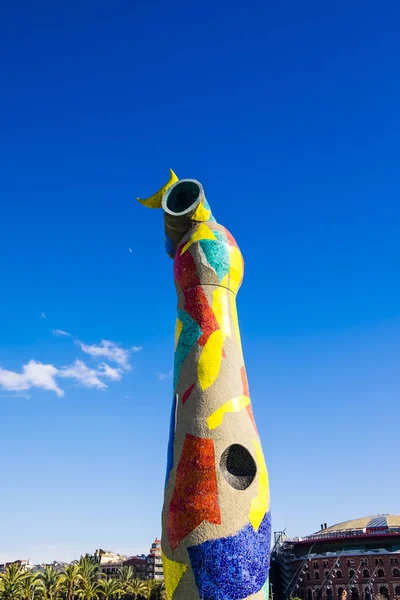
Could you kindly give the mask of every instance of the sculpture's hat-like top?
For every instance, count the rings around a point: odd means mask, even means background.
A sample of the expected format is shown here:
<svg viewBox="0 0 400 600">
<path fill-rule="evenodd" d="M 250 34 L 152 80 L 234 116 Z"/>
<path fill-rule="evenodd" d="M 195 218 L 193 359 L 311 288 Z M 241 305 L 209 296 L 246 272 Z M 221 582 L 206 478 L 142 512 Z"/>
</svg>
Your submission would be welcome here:
<svg viewBox="0 0 400 600">
<path fill-rule="evenodd" d="M 165 240 L 167 252 L 170 257 L 174 258 L 178 246 L 183 238 L 192 227 L 197 223 L 210 221 L 215 222 L 213 215 L 204 194 L 204 189 L 200 182 L 194 179 L 183 179 L 179 180 L 175 173 L 170 168 L 170 178 L 167 183 L 154 194 L 145 200 L 138 199 L 143 205 L 152 208 L 163 208 L 164 213 L 165 235 Z"/>
<path fill-rule="evenodd" d="M 178 178 L 172 169 L 169 169 L 170 173 L 169 179 L 158 191 L 148 198 L 144 199 L 137 198 L 138 201 L 143 205 L 149 208 L 161 208 L 163 198 L 164 194 L 174 183 L 178 181 Z"/>
<path fill-rule="evenodd" d="M 181 216 L 193 214 L 202 200 L 204 200 L 204 191 L 202 186 L 196 179 L 183 179 L 177 181 L 165 191 L 162 200 L 162 209 L 168 214 L 174 216 Z"/>
</svg>

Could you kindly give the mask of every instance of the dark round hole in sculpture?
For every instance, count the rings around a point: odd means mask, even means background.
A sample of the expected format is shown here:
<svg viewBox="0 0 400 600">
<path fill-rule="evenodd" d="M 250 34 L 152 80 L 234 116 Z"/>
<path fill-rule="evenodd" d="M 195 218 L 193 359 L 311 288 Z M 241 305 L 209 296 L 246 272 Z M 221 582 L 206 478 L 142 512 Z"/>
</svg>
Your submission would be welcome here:
<svg viewBox="0 0 400 600">
<path fill-rule="evenodd" d="M 220 467 L 226 481 L 234 488 L 240 490 L 244 490 L 250 486 L 256 476 L 257 468 L 255 461 L 249 451 L 244 447 L 238 444 L 233 444 L 226 449 L 221 456 Z"/>
<path fill-rule="evenodd" d="M 197 183 L 193 181 L 186 181 L 184 180 L 177 183 L 170 191 L 167 198 L 166 205 L 171 212 L 179 214 L 187 210 L 198 200 L 201 190 L 201 189 Z"/>
</svg>

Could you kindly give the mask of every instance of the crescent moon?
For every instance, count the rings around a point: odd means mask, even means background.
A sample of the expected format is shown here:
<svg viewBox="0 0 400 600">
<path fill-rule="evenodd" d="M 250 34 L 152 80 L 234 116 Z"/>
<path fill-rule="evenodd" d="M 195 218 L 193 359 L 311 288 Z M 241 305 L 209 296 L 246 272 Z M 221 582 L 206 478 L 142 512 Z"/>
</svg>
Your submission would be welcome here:
<svg viewBox="0 0 400 600">
<path fill-rule="evenodd" d="M 157 192 L 148 198 L 144 199 L 137 198 L 138 201 L 143 205 L 150 208 L 161 208 L 162 199 L 164 195 L 168 188 L 170 188 L 173 184 L 179 180 L 177 176 L 172 169 L 169 169 L 170 173 L 170 177 L 166 184 L 160 188 Z"/>
</svg>

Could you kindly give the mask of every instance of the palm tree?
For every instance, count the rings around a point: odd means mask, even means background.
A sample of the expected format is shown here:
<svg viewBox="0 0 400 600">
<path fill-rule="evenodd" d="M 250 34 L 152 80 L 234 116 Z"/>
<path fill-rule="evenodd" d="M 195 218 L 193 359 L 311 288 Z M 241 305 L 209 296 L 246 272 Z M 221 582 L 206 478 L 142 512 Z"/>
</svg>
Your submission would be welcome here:
<svg viewBox="0 0 400 600">
<path fill-rule="evenodd" d="M 66 600 L 73 600 L 76 594 L 77 589 L 79 584 L 82 580 L 83 576 L 81 572 L 81 565 L 77 561 L 73 561 L 72 563 L 66 566 L 60 576 L 62 589 L 65 594 Z"/>
<path fill-rule="evenodd" d="M 61 587 L 61 576 L 60 572 L 51 565 L 46 565 L 44 568 L 44 572 L 40 574 L 41 587 L 44 600 L 56 600 L 60 597 Z"/>
<path fill-rule="evenodd" d="M 117 575 L 123 595 L 126 597 L 134 593 L 130 590 L 135 581 L 135 575 L 133 570 L 131 566 L 123 566 L 117 570 Z"/>
<path fill-rule="evenodd" d="M 119 597 L 123 591 L 122 587 L 121 582 L 115 579 L 105 580 L 100 581 L 102 589 L 101 594 L 104 600 L 113 600 Z"/>
<path fill-rule="evenodd" d="M 126 596 L 133 595 L 134 600 L 137 600 L 139 597 L 144 598 L 149 598 L 148 591 L 148 586 L 145 580 L 136 579 L 132 578 L 129 583 L 124 585 L 123 589 Z"/>
<path fill-rule="evenodd" d="M 21 596 L 21 600 L 31 600 L 35 598 L 35 593 L 40 590 L 41 586 L 40 578 L 39 573 L 28 572 L 22 581 Z"/>
<path fill-rule="evenodd" d="M 135 574 L 131 566 L 123 566 L 117 570 L 117 575 L 120 582 L 124 585 L 128 585 L 133 581 L 135 580 Z"/>
<path fill-rule="evenodd" d="M 153 584 L 150 598 L 152 599 L 150 600 L 167 600 L 167 597 L 165 585 L 164 581 L 154 581 Z"/>
<path fill-rule="evenodd" d="M 99 564 L 93 557 L 87 554 L 81 557 L 78 563 L 79 567 L 79 571 L 82 577 L 89 581 L 94 582 L 98 580 L 99 576 Z"/>
<path fill-rule="evenodd" d="M 157 583 L 157 582 L 151 579 L 147 579 L 144 583 L 145 583 L 145 587 L 144 592 L 141 592 L 141 596 L 147 600 L 152 600 L 154 591 L 156 589 Z"/>
<path fill-rule="evenodd" d="M 28 574 L 21 566 L 15 563 L 8 566 L 3 574 L 0 574 L 0 596 L 1 600 L 17 600 L 21 598 L 22 594 L 24 581 Z"/>
<path fill-rule="evenodd" d="M 98 600 L 102 592 L 102 582 L 97 580 L 91 580 L 85 577 L 81 581 L 79 590 L 77 592 L 77 596 L 83 600 Z"/>
</svg>

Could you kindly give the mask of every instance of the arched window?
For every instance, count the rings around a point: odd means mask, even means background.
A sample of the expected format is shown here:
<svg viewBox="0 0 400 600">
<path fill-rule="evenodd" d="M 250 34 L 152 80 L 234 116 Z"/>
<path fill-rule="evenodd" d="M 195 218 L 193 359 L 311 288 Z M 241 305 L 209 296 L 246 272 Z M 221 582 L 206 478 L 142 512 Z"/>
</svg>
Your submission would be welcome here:
<svg viewBox="0 0 400 600">
<path fill-rule="evenodd" d="M 326 590 L 327 600 L 332 600 L 333 596 L 333 593 L 331 588 L 327 588 Z"/>
<path fill-rule="evenodd" d="M 377 576 L 379 578 L 383 578 L 385 577 L 385 573 L 383 569 L 378 569 Z"/>
<path fill-rule="evenodd" d="M 311 576 L 309 572 L 307 572 L 306 575 L 306 579 L 309 580 L 311 579 Z"/>
<path fill-rule="evenodd" d="M 395 587 L 395 591 L 396 595 L 400 596 L 400 585 L 399 585 Z"/>
<path fill-rule="evenodd" d="M 347 562 L 347 566 L 350 567 L 354 567 L 354 559 L 348 559 Z"/>
<path fill-rule="evenodd" d="M 336 578 L 339 579 L 343 579 L 343 574 L 341 570 L 338 570 L 336 573 Z"/>
<path fill-rule="evenodd" d="M 314 576 L 316 580 L 319 580 L 320 578 L 319 572 L 317 571 L 315 571 Z"/>
<path fill-rule="evenodd" d="M 361 565 L 363 566 L 367 566 L 368 564 L 368 560 L 369 559 L 365 558 L 361 560 Z"/>
<path fill-rule="evenodd" d="M 308 588 L 307 594 L 307 598 L 308 600 L 312 600 L 312 591 L 309 589 Z"/>
<path fill-rule="evenodd" d="M 325 579 L 328 579 L 329 577 L 329 571 L 325 571 Z"/>
<path fill-rule="evenodd" d="M 397 566 L 398 562 L 399 562 L 397 557 L 391 557 L 390 560 L 390 564 L 396 564 Z"/>
<path fill-rule="evenodd" d="M 304 595 L 304 591 L 302 588 L 300 591 L 300 597 L 304 600 L 305 594 Z"/>
<path fill-rule="evenodd" d="M 351 590 L 351 596 L 352 600 L 358 600 L 359 598 L 359 593 L 357 588 L 355 587 L 354 586 Z"/>
<path fill-rule="evenodd" d="M 349 576 L 350 578 L 354 577 L 355 572 L 352 568 L 349 572 Z"/>
<path fill-rule="evenodd" d="M 338 599 L 340 600 L 342 596 L 344 590 L 345 589 L 341 587 L 339 588 L 338 589 Z"/>
<path fill-rule="evenodd" d="M 383 586 L 381 587 L 380 588 L 380 593 L 383 597 L 384 596 L 389 600 L 389 595 L 388 588 L 384 586 Z"/>
<path fill-rule="evenodd" d="M 396 578 L 400 577 L 400 572 L 399 568 L 395 568 L 392 570 L 393 576 L 393 577 L 397 577 Z"/>
<path fill-rule="evenodd" d="M 316 588 L 315 592 L 316 596 L 316 598 L 320 600 L 322 596 L 320 588 Z"/>
<path fill-rule="evenodd" d="M 367 600 L 371 600 L 372 596 L 372 592 L 374 591 L 368 587 L 366 587 L 365 590 L 365 599 Z"/>
<path fill-rule="evenodd" d="M 362 573 L 364 578 L 370 578 L 370 571 L 368 569 L 364 569 Z"/>
</svg>

